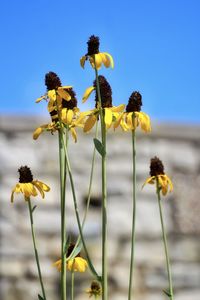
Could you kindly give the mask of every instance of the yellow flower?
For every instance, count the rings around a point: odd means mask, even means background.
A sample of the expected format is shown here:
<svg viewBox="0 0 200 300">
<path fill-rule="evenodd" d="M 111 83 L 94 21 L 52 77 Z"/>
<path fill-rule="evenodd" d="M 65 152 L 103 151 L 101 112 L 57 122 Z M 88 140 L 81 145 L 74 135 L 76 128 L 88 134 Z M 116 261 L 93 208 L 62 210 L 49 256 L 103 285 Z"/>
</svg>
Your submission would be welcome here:
<svg viewBox="0 0 200 300">
<path fill-rule="evenodd" d="M 80 253 L 77 254 L 74 258 L 70 258 L 70 256 L 72 253 L 74 249 L 75 244 L 70 244 L 67 250 L 66 257 L 68 258 L 66 261 L 66 266 L 69 271 L 81 272 L 85 272 L 88 265 L 86 260 L 81 257 Z M 53 266 L 57 267 L 58 271 L 61 271 L 62 264 L 62 260 L 60 259 L 54 263 L 53 262 Z"/>
<path fill-rule="evenodd" d="M 36 100 L 36 103 L 41 102 L 39 101 L 44 100 L 48 101 L 48 111 L 51 112 L 55 110 L 56 109 L 62 109 L 62 102 L 65 101 L 69 101 L 71 100 L 71 96 L 69 90 L 73 87 L 69 86 L 62 86 L 60 79 L 57 74 L 53 72 L 50 72 L 45 75 L 45 83 L 47 87 L 47 93 L 44 95 L 40 97 Z"/>
<path fill-rule="evenodd" d="M 158 188 L 162 190 L 162 194 L 165 195 L 166 195 L 168 191 L 168 187 L 170 192 L 173 191 L 173 185 L 171 179 L 166 175 L 164 171 L 164 167 L 162 162 L 159 158 L 155 156 L 155 157 L 151 159 L 150 164 L 150 177 L 148 178 L 147 179 L 143 185 L 143 186 L 149 183 L 150 184 L 158 184 Z"/>
<path fill-rule="evenodd" d="M 19 170 L 20 176 L 19 181 L 12 190 L 11 197 L 11 202 L 15 201 L 14 200 L 14 193 L 21 193 L 24 195 L 24 199 L 27 200 L 30 196 L 34 196 L 34 197 L 38 195 L 38 190 L 41 195 L 43 199 L 45 196 L 44 192 L 46 192 L 50 191 L 50 187 L 44 183 L 40 181 L 36 180 L 33 180 L 33 177 L 30 168 L 29 168 L 26 166 L 22 167 L 21 166 Z"/>
<path fill-rule="evenodd" d="M 144 112 L 140 112 L 134 111 L 136 112 L 125 112 L 118 116 L 114 125 L 114 128 L 118 128 L 119 124 L 124 131 L 135 130 L 139 125 L 143 131 L 147 133 L 151 131 L 151 124 L 149 116 L 145 113 Z"/>
<path fill-rule="evenodd" d="M 120 112 L 124 110 L 124 105 L 122 104 L 118 106 L 116 106 L 105 108 L 107 107 L 103 108 L 104 121 L 106 126 L 106 129 L 109 129 L 119 114 Z M 85 122 L 83 129 L 84 132 L 89 132 L 93 127 L 99 118 L 100 110 L 100 109 L 96 108 L 98 109 L 94 109 L 89 112 L 88 117 Z"/>
<path fill-rule="evenodd" d="M 86 290 L 86 294 L 87 293 L 89 294 L 89 298 L 90 297 L 94 296 L 95 298 L 95 299 L 99 297 L 101 294 L 101 287 L 99 283 L 100 282 L 94 281 L 92 281 L 91 286 L 90 288 Z"/>
<path fill-rule="evenodd" d="M 108 82 L 105 77 L 100 75 L 98 78 L 100 88 L 101 98 L 101 103 L 104 117 L 104 121 L 107 129 L 110 128 L 113 123 L 124 109 L 125 105 L 122 104 L 118 106 L 112 106 L 112 91 L 110 86 Z M 96 108 L 88 112 L 88 117 L 85 122 L 84 128 L 84 132 L 87 132 L 92 129 L 96 122 L 99 118 L 100 112 L 100 103 L 98 102 L 98 98 L 96 90 L 96 81 L 95 79 L 93 86 L 90 87 L 85 90 L 82 100 L 83 104 L 89 98 L 93 91 L 96 91 L 95 96 Z"/>
<path fill-rule="evenodd" d="M 82 68 L 84 68 L 85 62 L 88 58 L 92 67 L 97 69 L 97 70 L 101 68 L 102 64 L 107 68 L 110 67 L 114 68 L 114 62 L 112 57 L 109 53 L 105 52 L 99 52 L 99 38 L 93 35 L 89 38 L 89 39 L 87 43 L 88 45 L 88 53 L 85 55 L 81 57 L 80 62 Z"/>
<path fill-rule="evenodd" d="M 69 259 L 71 260 L 67 261 L 67 266 L 68 270 L 78 272 L 85 272 L 88 266 L 87 261 L 81 257 L 76 257 L 73 259 Z"/>
<path fill-rule="evenodd" d="M 142 101 L 142 97 L 140 93 L 135 91 L 131 95 L 129 99 L 129 101 L 126 107 L 126 112 L 123 113 L 119 115 L 114 125 L 115 130 L 119 125 L 124 131 L 135 130 L 139 125 L 143 131 L 146 132 L 150 132 L 151 130 L 151 125 L 149 116 L 145 113 L 141 111 Z"/>
<path fill-rule="evenodd" d="M 51 124 L 46 124 L 42 125 L 35 129 L 34 133 L 33 134 L 33 139 L 35 140 L 45 131 L 50 131 L 53 135 L 53 131 L 54 133 L 57 129 L 58 131 L 59 126 L 60 125 L 54 122 L 49 123 Z"/>
<path fill-rule="evenodd" d="M 66 266 L 69 271 L 81 272 L 85 272 L 87 268 L 88 265 L 86 260 L 81 257 L 78 256 L 74 258 L 69 260 L 66 262 Z M 62 261 L 60 258 L 59 260 L 54 263 L 53 265 L 57 268 L 59 272 L 61 271 Z"/>
<path fill-rule="evenodd" d="M 167 194 L 168 190 L 169 187 L 169 191 L 172 192 L 173 190 L 173 185 L 171 180 L 166 174 L 162 174 L 160 175 L 152 176 L 148 178 L 147 179 L 143 185 L 143 186 L 149 183 L 150 184 L 155 184 L 158 180 L 159 187 L 162 191 L 162 194 L 165 195 Z"/>
</svg>

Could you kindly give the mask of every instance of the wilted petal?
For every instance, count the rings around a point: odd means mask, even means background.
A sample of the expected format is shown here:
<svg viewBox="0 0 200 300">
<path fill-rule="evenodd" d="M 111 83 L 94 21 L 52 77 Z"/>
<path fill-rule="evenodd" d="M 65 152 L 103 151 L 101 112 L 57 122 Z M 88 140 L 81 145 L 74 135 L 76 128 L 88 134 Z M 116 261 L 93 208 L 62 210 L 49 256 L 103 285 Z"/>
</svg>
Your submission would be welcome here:
<svg viewBox="0 0 200 300">
<path fill-rule="evenodd" d="M 83 130 L 85 132 L 87 132 L 92 129 L 92 128 L 96 122 L 97 119 L 95 115 L 90 115 L 92 116 L 89 116 L 85 123 Z"/>
<path fill-rule="evenodd" d="M 86 101 L 94 90 L 95 90 L 95 87 L 91 86 L 92 87 L 89 87 L 86 89 L 82 99 L 82 103 L 85 103 Z"/>
</svg>

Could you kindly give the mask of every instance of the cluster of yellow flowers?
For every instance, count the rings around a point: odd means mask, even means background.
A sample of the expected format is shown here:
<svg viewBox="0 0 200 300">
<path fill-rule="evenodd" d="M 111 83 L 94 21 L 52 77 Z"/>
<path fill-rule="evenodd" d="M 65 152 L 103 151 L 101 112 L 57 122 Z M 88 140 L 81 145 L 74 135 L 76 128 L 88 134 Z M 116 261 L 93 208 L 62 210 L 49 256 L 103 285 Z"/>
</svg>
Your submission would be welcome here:
<svg viewBox="0 0 200 300">
<path fill-rule="evenodd" d="M 103 65 L 107 68 L 114 68 L 114 62 L 112 56 L 106 52 L 99 52 L 99 37 L 91 36 L 88 42 L 88 50 L 87 54 L 81 57 L 80 62 L 81 67 L 84 68 L 86 60 L 89 60 L 89 62 L 96 72 L 96 79 L 91 86 L 86 89 L 82 98 L 83 103 L 87 101 L 90 96 L 94 93 L 95 101 L 95 108 L 85 112 L 81 112 L 77 105 L 77 98 L 72 86 L 62 85 L 60 79 L 56 73 L 50 72 L 45 75 L 45 83 L 47 88 L 47 92 L 36 100 L 36 104 L 43 100 L 47 101 L 47 109 L 51 119 L 50 123 L 41 125 L 34 130 L 33 139 L 36 140 L 43 132 L 48 131 L 52 133 L 59 132 L 64 132 L 65 129 L 70 132 L 74 141 L 77 142 L 77 128 L 82 128 L 83 132 L 89 132 L 103 115 L 105 126 L 105 130 L 112 128 L 115 130 L 119 127 L 125 132 L 134 132 L 139 127 L 146 133 L 151 132 L 151 124 L 149 116 L 144 112 L 141 111 L 142 103 L 142 96 L 137 90 L 131 94 L 127 105 L 123 104 L 116 106 L 112 105 L 112 91 L 108 82 L 104 76 L 99 76 L 97 72 Z M 29 201 L 31 196 L 35 197 L 40 193 L 43 199 L 45 195 L 44 192 L 48 192 L 51 187 L 40 181 L 34 180 L 30 169 L 26 166 L 19 168 L 20 177 L 18 182 L 12 190 L 11 197 L 11 202 L 13 202 L 15 193 L 23 193 L 25 201 Z M 164 172 L 164 168 L 162 163 L 157 157 L 151 158 L 150 171 L 150 176 L 145 182 L 143 186 L 148 183 L 156 185 L 159 191 L 164 195 L 173 190 L 173 185 L 170 179 Z M 81 257 L 80 253 L 70 258 L 74 246 L 70 245 L 66 254 L 66 268 L 72 272 L 83 272 L 87 269 L 88 263 L 85 259 Z M 101 288 L 98 282 L 92 282 L 91 287 L 87 292 L 91 296 L 99 296 L 101 292 Z M 61 258 L 53 264 L 60 272 L 64 265 Z M 64 262 L 65 256 L 62 256 Z"/>
</svg>

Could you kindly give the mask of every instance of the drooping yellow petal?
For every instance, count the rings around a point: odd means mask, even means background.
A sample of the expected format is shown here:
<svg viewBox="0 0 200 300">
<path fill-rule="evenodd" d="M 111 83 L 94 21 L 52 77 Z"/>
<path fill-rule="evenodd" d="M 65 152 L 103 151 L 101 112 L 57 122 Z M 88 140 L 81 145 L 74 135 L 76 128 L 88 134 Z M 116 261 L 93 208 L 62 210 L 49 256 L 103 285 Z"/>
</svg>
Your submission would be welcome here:
<svg viewBox="0 0 200 300">
<path fill-rule="evenodd" d="M 154 184 L 155 180 L 155 176 L 150 176 L 152 177 L 147 178 L 143 185 L 142 184 L 142 189 L 146 184 L 150 183 L 148 184 Z"/>
<path fill-rule="evenodd" d="M 141 128 L 144 132 L 149 132 L 151 131 L 151 127 L 150 120 L 149 116 L 143 112 L 139 112 L 137 113 L 139 121 Z"/>
<path fill-rule="evenodd" d="M 77 140 L 77 135 L 76 131 L 74 127 L 71 127 L 70 130 L 72 136 L 76 144 Z"/>
<path fill-rule="evenodd" d="M 120 124 L 123 117 L 123 114 L 120 114 L 117 118 L 115 122 L 114 123 L 114 129 L 116 129 Z"/>
<path fill-rule="evenodd" d="M 83 130 L 85 132 L 89 132 L 87 131 L 91 130 L 95 123 L 96 123 L 97 119 L 95 115 L 90 115 L 92 116 L 89 116 L 85 123 Z"/>
<path fill-rule="evenodd" d="M 66 89 L 70 89 L 74 86 L 62 86 L 61 88 L 65 90 Z"/>
<path fill-rule="evenodd" d="M 43 190 L 39 184 L 38 185 L 37 181 L 33 181 L 33 186 L 34 184 L 40 193 L 42 198 L 44 198 L 45 195 Z"/>
<path fill-rule="evenodd" d="M 167 176 L 170 189 L 170 192 L 174 191 L 173 190 L 173 184 L 170 178 L 168 177 Z"/>
<path fill-rule="evenodd" d="M 71 100 L 71 98 L 70 94 L 61 87 L 59 87 L 57 91 L 58 95 L 63 99 L 67 101 Z"/>
<path fill-rule="evenodd" d="M 80 64 L 82 68 L 84 68 L 86 59 L 87 57 L 86 56 L 82 56 L 80 60 Z"/>
<path fill-rule="evenodd" d="M 108 108 L 104 108 L 105 116 L 104 118 L 107 129 L 108 128 L 111 126 L 112 122 L 112 111 Z"/>
<path fill-rule="evenodd" d="M 122 112 L 124 110 L 125 106 L 126 105 L 122 104 L 118 106 L 114 106 L 111 108 L 112 112 Z"/>
<path fill-rule="evenodd" d="M 88 87 L 85 91 L 82 99 L 82 103 L 85 103 L 86 101 L 94 90 L 95 90 L 95 87 L 91 86 L 92 87 Z"/>
<path fill-rule="evenodd" d="M 33 182 L 37 182 L 43 190 L 43 191 L 47 192 L 50 191 L 50 187 L 46 184 L 40 181 L 36 180 Z"/>
<path fill-rule="evenodd" d="M 11 202 L 14 202 L 14 193 L 19 193 L 21 191 L 20 188 L 20 184 L 18 184 L 20 183 L 16 184 L 14 188 L 12 189 L 11 198 Z"/>
<path fill-rule="evenodd" d="M 109 66 L 111 66 L 111 68 L 114 68 L 114 62 L 113 58 L 109 53 L 105 52 L 103 53 L 106 55 L 109 60 Z"/>
<path fill-rule="evenodd" d="M 86 260 L 80 257 L 75 257 L 74 259 L 70 259 L 67 263 L 67 267 L 70 271 L 81 272 L 85 272 L 88 265 Z"/>
<path fill-rule="evenodd" d="M 58 270 L 60 273 L 61 271 L 62 262 L 60 258 L 59 260 L 53 263 L 53 267 L 54 265 Z"/>
<path fill-rule="evenodd" d="M 35 130 L 33 134 L 33 139 L 36 140 L 45 129 L 46 128 L 48 127 L 48 124 L 41 126 L 35 129 Z"/>
<path fill-rule="evenodd" d="M 129 113 L 127 113 L 126 118 L 126 122 L 129 129 L 132 130 L 134 129 L 133 122 L 133 113 L 131 112 Z"/>
<path fill-rule="evenodd" d="M 29 187 L 29 183 L 24 183 L 20 185 L 24 185 L 22 187 L 24 195 L 26 196 L 24 197 L 28 197 L 27 198 L 31 196 L 32 195 L 32 191 L 30 185 Z"/>
<path fill-rule="evenodd" d="M 55 89 L 51 90 L 50 90 L 46 93 L 48 94 L 48 98 L 54 102 L 55 100 L 56 102 L 56 93 Z"/>
<path fill-rule="evenodd" d="M 44 95 L 42 96 L 38 98 L 37 98 L 35 102 L 38 103 L 42 100 L 46 98 L 46 95 Z"/>
<path fill-rule="evenodd" d="M 127 124 L 122 117 L 120 124 L 121 128 L 125 131 L 131 130 L 130 129 Z"/>
<path fill-rule="evenodd" d="M 67 112 L 67 114 L 66 118 L 67 124 L 69 124 L 70 125 L 72 121 L 72 119 L 74 115 L 73 110 L 69 109 Z"/>
<path fill-rule="evenodd" d="M 105 67 L 109 67 L 110 62 L 106 55 L 104 54 L 106 53 L 101 53 L 101 51 L 98 55 L 102 56 L 101 57 L 102 63 L 103 63 Z"/>
<path fill-rule="evenodd" d="M 97 70 L 99 70 L 101 67 L 102 62 L 102 58 L 100 54 L 96 54 L 94 55 L 95 57 L 95 65 Z"/>
</svg>

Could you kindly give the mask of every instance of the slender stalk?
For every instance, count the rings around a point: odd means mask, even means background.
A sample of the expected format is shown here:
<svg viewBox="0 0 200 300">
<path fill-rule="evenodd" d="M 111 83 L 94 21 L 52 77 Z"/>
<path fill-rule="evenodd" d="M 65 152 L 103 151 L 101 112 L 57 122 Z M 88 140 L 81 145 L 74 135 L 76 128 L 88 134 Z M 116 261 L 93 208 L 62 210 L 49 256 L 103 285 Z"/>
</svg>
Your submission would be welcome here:
<svg viewBox="0 0 200 300">
<path fill-rule="evenodd" d="M 71 274 L 71 300 L 74 300 L 74 272 L 72 269 Z"/>
<path fill-rule="evenodd" d="M 107 192 L 106 173 L 106 154 L 102 155 L 102 300 L 107 300 L 108 296 L 108 290 L 107 285 L 108 281 L 107 268 Z M 97 94 L 99 102 L 100 108 L 101 130 L 101 134 L 102 144 L 106 153 L 106 128 L 104 120 L 104 116 L 102 106 L 101 96 L 98 75 L 98 71 L 96 67 L 96 62 L 95 65 L 95 74 L 96 78 Z"/>
<path fill-rule="evenodd" d="M 169 296 L 171 300 L 175 299 L 174 298 L 173 291 L 172 277 L 171 272 L 171 268 L 169 256 L 169 252 L 168 247 L 166 233 L 164 225 L 162 209 L 162 203 L 160 193 L 160 189 L 159 185 L 158 180 L 156 180 L 157 190 L 158 201 L 159 207 L 159 211 L 161 224 L 162 230 L 162 235 L 164 246 L 165 253 L 166 259 L 167 272 L 168 276 L 169 292 L 170 295 Z"/>
<path fill-rule="evenodd" d="M 134 267 L 135 241 L 135 229 L 136 211 L 136 158 L 135 137 L 135 130 L 132 130 L 132 152 L 133 158 L 132 156 L 133 170 L 133 202 L 132 221 L 132 225 L 131 244 L 131 253 L 130 268 L 129 281 L 128 300 L 131 300 L 132 292 L 133 273 Z"/>
<path fill-rule="evenodd" d="M 82 222 L 82 232 L 83 230 L 87 216 L 89 210 L 91 195 L 92 186 L 93 178 L 94 169 L 96 153 L 96 149 L 94 145 L 94 147 L 92 159 L 92 163 L 90 175 L 89 184 L 87 200 L 86 208 Z M 81 237 L 79 233 L 79 235 L 76 244 L 75 243 L 74 249 L 71 254 L 67 259 L 69 260 L 73 255 L 76 248 L 79 244 L 81 240 Z M 96 124 L 95 134 L 95 138 L 97 138 L 98 134 L 98 121 Z"/>
<path fill-rule="evenodd" d="M 44 288 L 42 276 L 41 271 L 39 259 L 39 255 L 38 254 L 36 240 L 34 227 L 33 216 L 33 212 L 30 198 L 27 198 L 28 206 L 29 208 L 29 212 L 31 224 L 31 230 L 33 243 L 35 255 L 36 262 L 38 271 L 39 279 L 42 291 L 43 299 L 46 300 L 45 290 Z"/>
<path fill-rule="evenodd" d="M 100 280 L 101 282 L 101 278 L 96 271 L 91 261 L 86 245 L 83 234 L 82 229 L 81 223 L 78 210 L 78 206 L 77 204 L 75 188 L 72 173 L 69 158 L 67 149 L 64 143 L 64 147 L 65 153 L 67 170 L 69 175 L 70 183 L 72 191 L 73 198 L 74 204 L 75 213 L 79 230 L 80 235 L 83 246 L 85 252 L 89 267 L 91 271 L 99 282 Z"/>
<path fill-rule="evenodd" d="M 66 176 L 66 161 L 64 147 L 63 131 L 59 129 L 59 154 L 60 174 L 60 183 L 61 203 L 61 259 L 62 263 L 61 268 L 61 298 L 62 300 L 66 300 L 66 249 L 65 250 L 66 243 L 66 228 L 65 207 L 65 196 Z"/>
<path fill-rule="evenodd" d="M 60 110 L 57 99 L 58 94 L 57 96 L 56 94 L 56 103 L 58 116 L 59 124 L 58 136 L 59 140 L 59 154 L 60 176 L 60 185 L 61 207 L 61 263 L 62 261 L 61 268 L 61 298 L 62 300 L 66 300 L 67 296 L 66 287 L 66 248 L 66 226 L 65 207 L 65 201 L 66 179 L 66 162 L 65 151 L 64 146 L 67 147 L 68 134 L 66 130 L 66 143 L 65 145 L 64 138 L 64 129 L 62 124 L 62 120 Z"/>
</svg>

